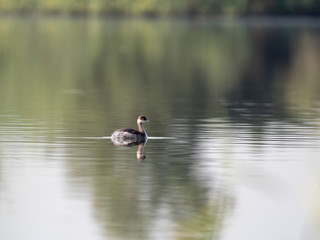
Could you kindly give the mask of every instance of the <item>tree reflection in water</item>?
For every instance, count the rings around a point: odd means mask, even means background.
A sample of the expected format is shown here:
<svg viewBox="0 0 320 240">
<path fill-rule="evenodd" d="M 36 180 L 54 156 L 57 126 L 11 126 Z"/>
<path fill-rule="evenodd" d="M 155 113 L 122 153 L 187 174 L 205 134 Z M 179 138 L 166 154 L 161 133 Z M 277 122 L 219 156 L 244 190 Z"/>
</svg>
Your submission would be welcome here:
<svg viewBox="0 0 320 240">
<path fill-rule="evenodd" d="M 135 164 L 131 158 L 125 159 L 121 150 L 115 160 L 121 162 L 105 172 L 96 176 L 97 180 L 94 184 L 94 204 L 95 216 L 104 227 L 107 233 L 122 239 L 151 239 L 152 235 L 161 236 L 170 239 L 215 239 L 219 234 L 226 219 L 233 207 L 233 199 L 220 184 L 207 185 L 209 180 L 204 177 L 194 171 L 194 164 L 183 156 L 174 158 L 167 156 L 165 152 L 163 156 L 156 154 L 162 151 L 155 152 L 156 142 L 149 143 L 152 149 L 150 159 L 142 164 Z M 138 144 L 137 155 L 143 150 L 145 144 Z M 194 177 L 198 174 L 201 177 Z"/>
</svg>

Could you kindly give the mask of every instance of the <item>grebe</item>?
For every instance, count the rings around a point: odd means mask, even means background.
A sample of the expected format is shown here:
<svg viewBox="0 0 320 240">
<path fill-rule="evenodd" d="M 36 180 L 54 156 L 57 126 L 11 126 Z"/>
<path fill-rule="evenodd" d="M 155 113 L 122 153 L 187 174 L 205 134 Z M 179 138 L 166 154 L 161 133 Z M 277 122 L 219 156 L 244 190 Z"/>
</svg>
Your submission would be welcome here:
<svg viewBox="0 0 320 240">
<path fill-rule="evenodd" d="M 137 143 L 146 141 L 147 137 L 148 137 L 146 132 L 143 126 L 143 123 L 149 121 L 146 117 L 141 115 L 142 116 L 139 116 L 137 120 L 137 124 L 139 128 L 139 130 L 135 130 L 130 128 L 125 128 L 119 129 L 113 132 L 111 137 L 113 142 L 117 145 L 127 145 L 131 143 Z"/>
</svg>

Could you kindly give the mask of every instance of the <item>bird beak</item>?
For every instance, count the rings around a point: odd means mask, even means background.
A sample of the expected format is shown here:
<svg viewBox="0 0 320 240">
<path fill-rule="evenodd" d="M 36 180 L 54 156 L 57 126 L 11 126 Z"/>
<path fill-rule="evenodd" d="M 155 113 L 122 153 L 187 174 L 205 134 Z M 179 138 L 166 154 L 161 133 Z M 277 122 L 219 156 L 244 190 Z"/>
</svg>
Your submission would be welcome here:
<svg viewBox="0 0 320 240">
<path fill-rule="evenodd" d="M 143 122 L 150 122 L 150 120 L 146 120 Z"/>
</svg>

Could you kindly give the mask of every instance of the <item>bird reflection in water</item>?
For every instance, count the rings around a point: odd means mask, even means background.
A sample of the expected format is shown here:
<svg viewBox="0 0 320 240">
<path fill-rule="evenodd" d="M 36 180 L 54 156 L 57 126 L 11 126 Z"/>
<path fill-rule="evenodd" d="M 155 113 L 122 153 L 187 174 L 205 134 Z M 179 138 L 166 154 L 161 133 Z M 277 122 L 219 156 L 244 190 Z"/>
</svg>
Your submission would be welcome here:
<svg viewBox="0 0 320 240">
<path fill-rule="evenodd" d="M 146 157 L 146 152 L 145 154 L 144 149 L 147 143 L 147 140 L 137 141 L 131 141 L 125 140 L 127 141 L 122 141 L 118 139 L 112 139 L 113 144 L 116 146 L 125 147 L 129 147 L 138 146 L 137 149 L 136 156 L 138 160 L 139 161 L 143 161 Z"/>
</svg>

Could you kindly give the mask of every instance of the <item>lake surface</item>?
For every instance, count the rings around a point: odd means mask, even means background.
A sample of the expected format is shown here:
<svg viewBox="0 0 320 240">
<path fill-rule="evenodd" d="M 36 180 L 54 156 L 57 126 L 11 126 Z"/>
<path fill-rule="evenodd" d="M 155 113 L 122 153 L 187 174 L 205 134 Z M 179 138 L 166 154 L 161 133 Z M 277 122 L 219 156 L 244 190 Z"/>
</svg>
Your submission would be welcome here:
<svg viewBox="0 0 320 240">
<path fill-rule="evenodd" d="M 272 20 L 268 19 L 195 21 L 173 20 L 139 20 L 48 18 L 23 18 L 3 17 L 0 23 L 0 239 L 10 240 L 91 239 L 195 239 L 298 240 L 303 239 L 314 240 L 320 238 L 320 121 L 320 54 L 320 23 L 315 20 Z M 142 113 L 151 121 L 145 125 L 150 138 L 145 146 L 117 147 L 108 138 L 115 129 L 125 127 L 136 128 L 136 119 Z"/>
</svg>

